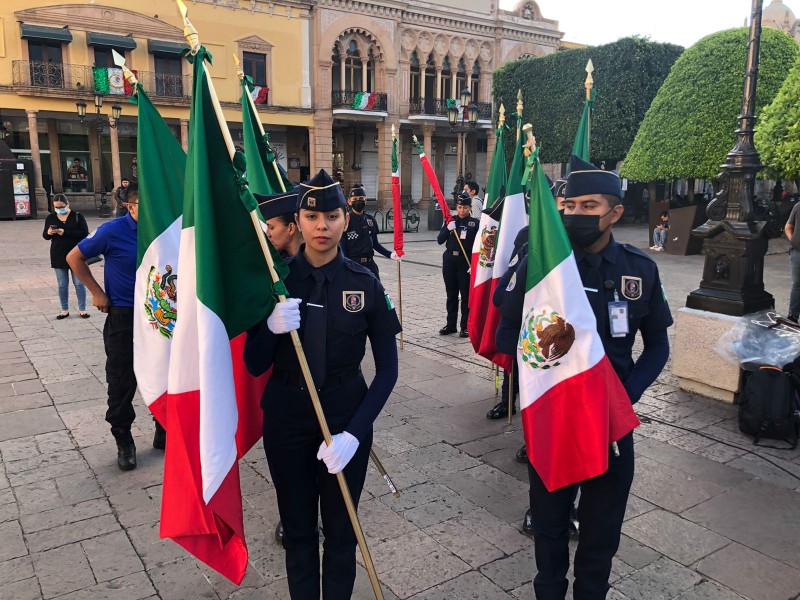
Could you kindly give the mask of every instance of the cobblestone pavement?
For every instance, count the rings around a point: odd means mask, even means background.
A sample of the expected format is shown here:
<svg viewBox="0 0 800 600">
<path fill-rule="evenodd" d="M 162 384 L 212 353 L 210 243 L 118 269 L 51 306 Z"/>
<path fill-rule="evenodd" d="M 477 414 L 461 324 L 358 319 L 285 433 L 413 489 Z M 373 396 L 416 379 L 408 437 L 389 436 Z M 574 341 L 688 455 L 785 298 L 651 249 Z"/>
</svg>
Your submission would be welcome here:
<svg viewBox="0 0 800 600">
<path fill-rule="evenodd" d="M 71 318 L 56 322 L 59 306 L 46 243 L 40 236 L 42 222 L 0 222 L 0 600 L 59 599 L 105 599 L 288 598 L 282 552 L 271 536 L 278 518 L 273 489 L 261 446 L 254 448 L 240 468 L 251 565 L 242 586 L 238 588 L 189 556 L 173 542 L 157 537 L 163 454 L 150 448 L 153 424 L 140 400 L 134 432 L 139 450 L 139 468 L 126 474 L 116 468 L 114 445 L 104 420 L 105 386 L 101 315 L 92 309 L 92 319 L 78 319 L 73 297 Z M 532 598 L 533 543 L 519 531 L 527 502 L 526 469 L 512 458 L 522 441 L 517 417 L 512 426 L 483 417 L 496 400 L 494 386 L 486 361 L 474 356 L 467 341 L 436 335 L 444 320 L 444 292 L 434 231 L 407 235 L 407 260 L 403 267 L 404 344 L 398 385 L 375 427 L 375 448 L 402 493 L 395 499 L 371 466 L 359 512 L 387 598 L 424 600 Z M 643 423 L 636 433 L 637 470 L 619 552 L 613 563 L 611 599 L 784 600 L 800 597 L 800 453 L 755 448 L 737 430 L 735 407 L 680 392 L 668 368 L 636 406 Z M 674 311 L 699 281 L 702 257 L 670 257 L 655 254 Z M 787 255 L 767 256 L 765 278 L 780 307 L 786 306 L 790 281 Z M 646 229 L 632 225 L 619 230 L 618 238 L 646 247 Z M 381 259 L 382 279 L 397 302 L 397 275 L 393 264 Z M 365 571 L 360 567 L 355 598 L 372 598 Z"/>
</svg>

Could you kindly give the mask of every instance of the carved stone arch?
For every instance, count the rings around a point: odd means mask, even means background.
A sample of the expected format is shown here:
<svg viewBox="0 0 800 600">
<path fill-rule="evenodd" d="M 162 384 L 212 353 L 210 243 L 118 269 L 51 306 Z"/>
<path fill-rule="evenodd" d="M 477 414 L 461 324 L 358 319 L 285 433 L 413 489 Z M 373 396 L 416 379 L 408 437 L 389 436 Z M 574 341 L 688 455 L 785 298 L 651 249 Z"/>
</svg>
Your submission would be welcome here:
<svg viewBox="0 0 800 600">
<path fill-rule="evenodd" d="M 450 41 L 449 52 L 452 57 L 460 58 L 463 56 L 465 48 L 465 41 L 461 37 L 457 36 L 453 36 Z"/>
<path fill-rule="evenodd" d="M 523 19 L 534 21 L 539 21 L 543 20 L 541 11 L 537 3 L 533 0 L 520 0 L 511 12 Z"/>
<path fill-rule="evenodd" d="M 439 34 L 435 36 L 433 43 L 433 47 L 434 53 L 438 56 L 439 62 L 440 67 L 444 59 L 449 53 L 450 44 L 448 36 L 443 34 Z"/>
<path fill-rule="evenodd" d="M 515 61 L 521 58 L 532 57 L 538 57 L 543 56 L 547 53 L 542 48 L 525 43 L 521 43 L 512 47 L 503 58 L 503 63 Z"/>
<path fill-rule="evenodd" d="M 351 40 L 355 40 L 363 57 L 369 56 L 369 50 L 372 49 L 374 61 L 383 61 L 390 56 L 393 65 L 396 65 L 397 58 L 391 45 L 382 44 L 378 37 L 371 31 L 365 27 L 350 26 L 339 29 L 336 24 L 343 21 L 347 21 L 352 24 L 352 19 L 339 19 L 324 31 L 320 46 L 321 51 L 333 48 L 335 43 L 341 40 L 343 44 L 345 39 L 348 45 Z M 325 60 L 321 55 L 320 60 Z"/>
<path fill-rule="evenodd" d="M 464 55 L 469 59 L 473 61 L 478 57 L 480 49 L 480 43 L 474 39 L 470 39 L 465 42 Z"/>
<path fill-rule="evenodd" d="M 132 33 L 139 37 L 149 37 L 168 40 L 183 41 L 183 33 L 181 29 L 154 17 L 150 17 L 138 12 L 111 6 L 84 3 L 82 4 L 65 4 L 39 7 L 14 12 L 16 19 L 28 23 L 60 27 L 66 25 L 75 30 L 97 31 L 125 35 Z"/>
</svg>

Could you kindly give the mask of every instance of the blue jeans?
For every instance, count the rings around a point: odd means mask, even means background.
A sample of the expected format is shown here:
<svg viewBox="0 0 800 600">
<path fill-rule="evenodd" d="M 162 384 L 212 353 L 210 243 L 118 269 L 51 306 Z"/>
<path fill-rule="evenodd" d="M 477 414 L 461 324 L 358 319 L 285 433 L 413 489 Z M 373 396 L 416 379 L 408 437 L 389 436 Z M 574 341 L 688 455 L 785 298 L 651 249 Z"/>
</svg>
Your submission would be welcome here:
<svg viewBox="0 0 800 600">
<path fill-rule="evenodd" d="M 667 231 L 662 229 L 654 229 L 653 236 L 654 246 L 659 247 L 664 247 L 666 241 L 666 237 Z"/>
<path fill-rule="evenodd" d="M 792 249 L 790 252 L 790 262 L 792 282 L 789 305 L 789 314 L 796 317 L 796 316 L 800 315 L 800 251 Z"/>
<path fill-rule="evenodd" d="M 66 269 L 54 268 L 58 285 L 59 298 L 62 311 L 69 311 L 69 279 L 70 269 Z M 86 311 L 86 289 L 83 283 L 72 272 L 72 278 L 78 301 L 79 311 Z"/>
</svg>

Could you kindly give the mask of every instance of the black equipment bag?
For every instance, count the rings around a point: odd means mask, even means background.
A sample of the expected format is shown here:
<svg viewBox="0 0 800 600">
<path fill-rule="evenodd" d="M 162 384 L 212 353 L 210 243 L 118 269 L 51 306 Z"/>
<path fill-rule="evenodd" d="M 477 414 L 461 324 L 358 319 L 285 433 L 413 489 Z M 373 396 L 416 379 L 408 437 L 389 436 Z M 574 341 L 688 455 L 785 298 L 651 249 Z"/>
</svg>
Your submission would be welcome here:
<svg viewBox="0 0 800 600">
<path fill-rule="evenodd" d="M 740 401 L 738 417 L 740 431 L 755 438 L 753 443 L 758 445 L 761 438 L 783 440 L 790 444 L 790 449 L 795 449 L 798 444 L 798 430 L 800 426 L 800 412 L 796 395 L 798 374 L 786 372 L 776 367 L 761 367 L 747 378 Z"/>
</svg>

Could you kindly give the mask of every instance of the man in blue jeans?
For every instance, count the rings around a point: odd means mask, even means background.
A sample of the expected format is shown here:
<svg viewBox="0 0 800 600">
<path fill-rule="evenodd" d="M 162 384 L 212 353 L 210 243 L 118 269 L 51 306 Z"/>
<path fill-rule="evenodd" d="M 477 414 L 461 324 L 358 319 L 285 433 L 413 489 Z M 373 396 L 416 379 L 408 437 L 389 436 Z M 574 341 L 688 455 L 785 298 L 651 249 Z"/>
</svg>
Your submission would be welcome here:
<svg viewBox="0 0 800 600">
<path fill-rule="evenodd" d="M 796 203 L 790 213 L 786 224 L 784 228 L 784 232 L 791 245 L 790 256 L 790 263 L 792 279 L 792 284 L 789 305 L 789 310 L 788 319 L 797 323 L 800 315 L 800 234 L 795 234 L 798 217 L 798 207 L 800 203 Z"/>
<path fill-rule="evenodd" d="M 104 224 L 82 241 L 66 257 L 72 270 L 91 292 L 94 306 L 107 315 L 103 331 L 104 344 L 106 353 L 106 374 L 108 389 L 108 409 L 105 416 L 118 447 L 117 465 L 122 470 L 136 469 L 136 447 L 130 430 L 136 415 L 132 403 L 137 385 L 133 367 L 133 323 L 134 289 L 137 253 L 138 206 L 138 186 L 134 182 L 128 186 L 125 201 L 128 214 Z M 104 276 L 105 289 L 97 282 L 85 260 L 101 254 L 105 257 Z M 154 448 L 164 449 L 166 434 L 156 421 L 156 434 L 153 441 Z"/>
</svg>

